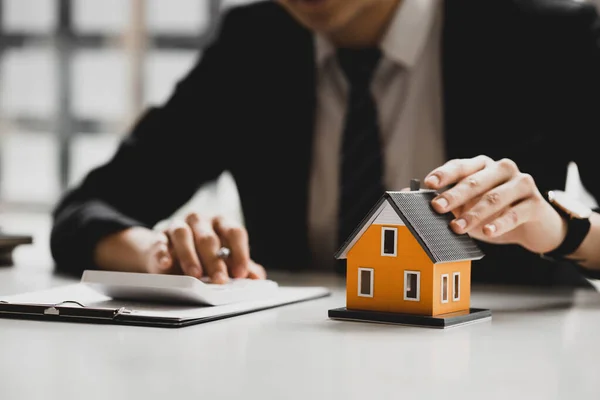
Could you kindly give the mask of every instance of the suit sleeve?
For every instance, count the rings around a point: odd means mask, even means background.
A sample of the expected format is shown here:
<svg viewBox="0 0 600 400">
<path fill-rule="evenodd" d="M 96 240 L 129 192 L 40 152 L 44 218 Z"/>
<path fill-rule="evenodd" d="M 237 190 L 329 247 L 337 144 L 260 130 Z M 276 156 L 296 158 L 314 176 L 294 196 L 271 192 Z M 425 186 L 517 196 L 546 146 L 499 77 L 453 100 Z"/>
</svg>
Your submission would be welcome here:
<svg viewBox="0 0 600 400">
<path fill-rule="evenodd" d="M 67 192 L 54 210 L 50 246 L 57 270 L 72 274 L 93 268 L 93 251 L 99 240 L 108 235 L 133 226 L 151 227 L 171 214 L 194 195 L 200 185 L 216 178 L 229 167 L 227 157 L 219 155 L 219 150 L 232 139 L 233 129 L 228 129 L 226 111 L 236 113 L 233 104 L 227 101 L 237 75 L 234 68 L 241 63 L 236 59 L 236 18 L 234 10 L 224 17 L 219 33 L 189 74 L 178 83 L 169 100 L 160 107 L 152 108 L 144 113 L 121 143 L 112 159 L 89 173 L 80 185 Z"/>
<path fill-rule="evenodd" d="M 573 126 L 578 132 L 573 132 L 575 140 L 569 139 L 569 135 L 565 135 L 565 139 L 573 149 L 574 159 L 578 167 L 582 184 L 586 189 L 596 200 L 600 205 L 600 154 L 595 144 L 600 136 L 600 18 L 596 9 L 593 5 L 585 5 L 582 13 L 578 31 L 582 32 L 580 42 L 576 45 L 580 47 L 578 52 L 581 56 L 582 60 L 575 60 L 580 73 L 571 78 L 578 89 L 577 100 L 579 111 L 577 117 L 573 119 Z M 600 280 L 600 271 L 592 271 L 579 267 L 582 274 L 589 279 Z M 600 207 L 595 210 L 600 212 Z"/>
</svg>

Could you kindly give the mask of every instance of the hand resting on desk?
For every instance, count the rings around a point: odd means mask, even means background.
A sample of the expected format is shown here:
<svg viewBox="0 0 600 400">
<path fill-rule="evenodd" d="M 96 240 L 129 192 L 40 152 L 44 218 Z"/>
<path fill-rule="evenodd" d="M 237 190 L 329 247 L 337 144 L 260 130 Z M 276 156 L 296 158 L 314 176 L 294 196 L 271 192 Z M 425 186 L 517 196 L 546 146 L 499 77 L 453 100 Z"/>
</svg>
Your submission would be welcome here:
<svg viewBox="0 0 600 400">
<path fill-rule="evenodd" d="M 266 273 L 264 268 L 250 259 L 247 230 L 221 217 L 206 217 L 191 212 L 184 221 L 175 221 L 163 232 L 137 227 L 127 229 L 109 236 L 99 242 L 95 250 L 95 262 L 101 269 L 117 271 L 169 274 L 184 274 L 198 278 L 207 277 L 214 283 L 226 283 L 230 277 L 235 278 L 266 279 Z M 225 259 L 218 258 L 217 253 L 223 245 L 232 250 L 230 256 Z"/>
</svg>

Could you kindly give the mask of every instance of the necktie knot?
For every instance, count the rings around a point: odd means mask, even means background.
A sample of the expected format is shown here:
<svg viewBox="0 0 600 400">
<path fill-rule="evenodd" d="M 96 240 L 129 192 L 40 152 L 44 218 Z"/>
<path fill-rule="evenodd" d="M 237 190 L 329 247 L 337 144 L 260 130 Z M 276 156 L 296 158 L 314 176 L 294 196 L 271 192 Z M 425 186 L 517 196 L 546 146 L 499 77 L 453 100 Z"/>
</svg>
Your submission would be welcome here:
<svg viewBox="0 0 600 400">
<path fill-rule="evenodd" d="M 369 87 L 371 81 L 375 70 L 382 55 L 381 50 L 377 48 L 349 49 L 344 48 L 337 49 L 337 57 L 340 67 L 349 83 L 352 88 L 360 88 L 364 89 Z"/>
</svg>

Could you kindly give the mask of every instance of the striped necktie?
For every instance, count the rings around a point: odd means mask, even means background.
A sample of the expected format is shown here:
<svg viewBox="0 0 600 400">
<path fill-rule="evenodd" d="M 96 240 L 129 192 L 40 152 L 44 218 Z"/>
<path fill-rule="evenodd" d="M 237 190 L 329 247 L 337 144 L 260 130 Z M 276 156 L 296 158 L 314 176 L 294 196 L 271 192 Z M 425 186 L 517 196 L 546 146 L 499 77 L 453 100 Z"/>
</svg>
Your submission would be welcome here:
<svg viewBox="0 0 600 400">
<path fill-rule="evenodd" d="M 340 172 L 338 230 L 338 249 L 345 242 L 348 237 L 384 193 L 383 174 L 383 160 L 377 109 L 370 88 L 373 74 L 381 57 L 381 50 L 369 48 L 357 50 L 351 49 L 338 49 L 337 54 L 338 62 L 348 82 L 348 95 L 340 157 Z M 345 260 L 341 260 L 336 266 L 336 270 L 341 273 L 345 273 Z"/>
</svg>

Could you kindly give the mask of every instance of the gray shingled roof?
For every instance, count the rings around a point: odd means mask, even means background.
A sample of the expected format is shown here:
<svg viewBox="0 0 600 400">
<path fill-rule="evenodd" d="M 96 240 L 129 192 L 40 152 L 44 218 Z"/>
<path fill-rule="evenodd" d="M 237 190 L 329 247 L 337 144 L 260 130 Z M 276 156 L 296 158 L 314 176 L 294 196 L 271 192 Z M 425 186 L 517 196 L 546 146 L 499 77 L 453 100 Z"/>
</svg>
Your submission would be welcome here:
<svg viewBox="0 0 600 400">
<path fill-rule="evenodd" d="M 452 213 L 442 214 L 437 213 L 431 206 L 431 202 L 438 193 L 428 190 L 420 191 L 394 192 L 386 192 L 379 203 L 384 200 L 388 200 L 392 207 L 403 221 L 433 262 L 438 263 L 467 260 L 474 260 L 481 259 L 484 255 L 472 238 L 466 234 L 458 235 L 450 229 L 449 224 L 454 217 Z M 336 258 L 340 256 L 351 242 L 354 236 L 359 233 L 365 223 L 370 219 L 368 214 L 351 236 L 337 253 Z M 376 211 L 378 207 L 373 207 L 371 214 Z"/>
</svg>

